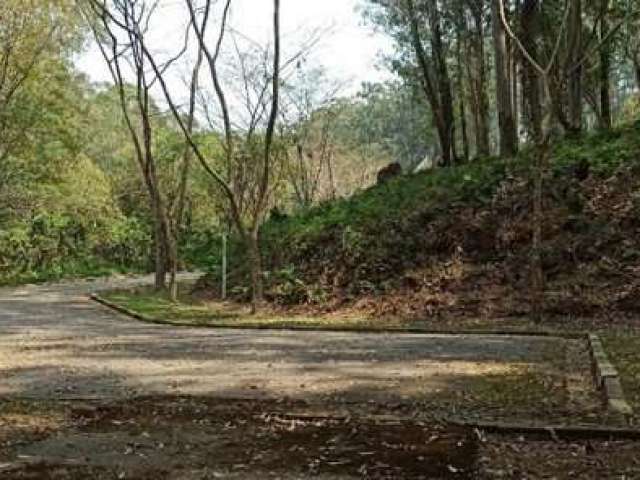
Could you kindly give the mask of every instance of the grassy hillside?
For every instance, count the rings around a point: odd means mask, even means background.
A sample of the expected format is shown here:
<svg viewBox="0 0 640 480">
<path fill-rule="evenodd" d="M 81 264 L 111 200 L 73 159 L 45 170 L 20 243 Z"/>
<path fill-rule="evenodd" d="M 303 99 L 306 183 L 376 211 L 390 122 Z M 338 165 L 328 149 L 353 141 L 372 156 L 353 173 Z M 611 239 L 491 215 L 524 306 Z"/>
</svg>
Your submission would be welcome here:
<svg viewBox="0 0 640 480">
<path fill-rule="evenodd" d="M 269 299 L 284 305 L 314 305 L 321 309 L 356 308 L 382 315 L 440 316 L 457 317 L 514 316 L 528 313 L 528 261 L 531 233 L 531 152 L 524 151 L 514 160 L 488 159 L 453 168 L 404 176 L 349 198 L 319 206 L 294 216 L 267 222 L 262 233 L 265 262 L 269 275 Z M 611 132 L 560 141 L 554 147 L 552 164 L 546 180 L 544 257 L 548 284 L 546 312 L 550 315 L 603 316 L 640 313 L 640 123 Z"/>
</svg>

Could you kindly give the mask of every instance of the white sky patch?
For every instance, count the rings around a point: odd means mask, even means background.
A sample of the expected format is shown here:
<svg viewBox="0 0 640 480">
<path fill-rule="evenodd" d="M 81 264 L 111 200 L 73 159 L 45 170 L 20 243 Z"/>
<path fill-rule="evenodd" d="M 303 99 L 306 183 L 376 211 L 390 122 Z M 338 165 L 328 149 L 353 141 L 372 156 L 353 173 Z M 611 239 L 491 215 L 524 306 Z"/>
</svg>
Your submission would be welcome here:
<svg viewBox="0 0 640 480">
<path fill-rule="evenodd" d="M 315 29 L 325 32 L 309 56 L 308 63 L 323 66 L 329 78 L 345 84 L 344 93 L 355 93 L 362 82 L 374 82 L 391 78 L 390 74 L 376 67 L 380 53 L 391 49 L 390 41 L 383 34 L 374 34 L 370 26 L 363 25 L 361 14 L 356 10 L 359 0 L 281 0 L 281 13 L 283 57 L 294 55 Z M 269 0 L 233 0 L 230 24 L 234 30 L 262 44 L 268 44 L 272 39 L 272 24 L 273 2 Z M 180 49 L 187 19 L 186 8 L 181 0 L 164 0 L 156 14 L 150 37 L 155 49 L 169 53 Z M 76 62 L 77 66 L 94 81 L 110 81 L 109 73 L 97 48 L 92 45 Z M 185 67 L 176 69 L 183 75 L 187 71 Z M 232 49 L 232 43 L 227 41 L 225 48 Z"/>
</svg>

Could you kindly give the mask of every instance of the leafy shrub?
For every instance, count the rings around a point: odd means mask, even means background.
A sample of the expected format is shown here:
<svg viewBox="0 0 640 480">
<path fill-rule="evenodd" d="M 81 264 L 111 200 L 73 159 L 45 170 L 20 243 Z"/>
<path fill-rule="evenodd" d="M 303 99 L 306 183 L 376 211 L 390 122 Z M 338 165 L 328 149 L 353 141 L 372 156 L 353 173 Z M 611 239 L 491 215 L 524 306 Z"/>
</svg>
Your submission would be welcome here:
<svg viewBox="0 0 640 480">
<path fill-rule="evenodd" d="M 267 222 L 262 228 L 263 250 L 266 267 L 273 271 L 290 271 L 288 265 L 296 265 L 295 278 L 285 275 L 275 276 L 273 288 L 290 301 L 311 302 L 310 286 L 320 294 L 316 298 L 323 302 L 329 294 L 349 298 L 387 293 L 401 286 L 406 273 L 449 259 L 458 251 L 477 265 L 501 265 L 500 278 L 522 279 L 528 261 L 531 238 L 531 195 L 533 184 L 535 149 L 528 147 L 510 161 L 488 158 L 450 168 L 399 177 L 345 199 L 323 203 L 276 222 Z M 597 262 L 605 254 L 622 261 L 636 258 L 640 248 L 632 232 L 640 223 L 637 183 L 640 176 L 640 122 L 609 132 L 599 132 L 558 140 L 553 146 L 550 168 L 545 179 L 545 261 L 551 281 L 573 271 L 580 262 Z"/>
<path fill-rule="evenodd" d="M 152 248 L 152 239 L 149 227 L 136 218 L 130 217 L 125 217 L 109 225 L 107 236 L 96 245 L 93 249 L 94 253 L 107 261 L 123 267 L 136 268 L 149 268 L 151 264 L 152 258 L 151 252 Z"/>
</svg>

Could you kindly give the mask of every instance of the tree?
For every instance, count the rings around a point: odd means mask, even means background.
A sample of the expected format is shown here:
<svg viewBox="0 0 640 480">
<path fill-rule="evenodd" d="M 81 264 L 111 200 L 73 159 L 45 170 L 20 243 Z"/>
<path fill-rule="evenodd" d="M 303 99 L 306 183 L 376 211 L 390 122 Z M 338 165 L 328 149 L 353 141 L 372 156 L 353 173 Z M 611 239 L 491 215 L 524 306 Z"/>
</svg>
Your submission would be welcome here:
<svg viewBox="0 0 640 480">
<path fill-rule="evenodd" d="M 466 30 L 465 20 L 465 16 L 463 8 L 459 8 L 458 12 L 462 21 L 456 22 L 455 35 L 456 63 L 456 77 L 455 81 L 458 91 L 458 96 L 457 100 L 459 113 L 460 135 L 463 149 L 462 160 L 466 162 L 470 157 L 470 145 L 467 124 L 467 108 L 465 100 L 465 77 L 462 54 L 463 42 L 463 36 Z"/>
<path fill-rule="evenodd" d="M 298 62 L 295 75 L 283 84 L 283 100 L 281 110 L 282 130 L 287 146 L 285 150 L 285 168 L 288 181 L 293 191 L 296 206 L 303 208 L 309 207 L 322 199 L 335 199 L 337 195 L 336 179 L 334 175 L 337 145 L 335 141 L 337 133 L 336 128 L 340 125 L 339 120 L 347 105 L 336 100 L 342 85 L 328 80 L 324 70 L 316 68 L 307 71 L 303 66 L 303 62 Z"/>
<path fill-rule="evenodd" d="M 522 58 L 522 76 L 523 112 L 530 138 L 535 139 L 541 136 L 542 111 L 540 85 L 539 75 L 535 68 L 526 58 Z M 543 52 L 539 45 L 542 34 L 542 18 L 541 5 L 538 0 L 524 0 L 521 6 L 520 13 L 521 37 L 523 45 L 533 60 L 538 62 Z"/>
<path fill-rule="evenodd" d="M 51 64 L 77 48 L 79 36 L 69 2 L 62 0 L 56 1 L 34 0 L 3 0 L 0 6 L 0 161 L 4 160 L 24 136 L 26 125 L 15 124 L 12 107 L 21 91 L 28 87 L 29 81 L 45 74 L 47 67 L 56 68 Z"/>
<path fill-rule="evenodd" d="M 502 0 L 492 0 L 492 8 L 493 40 L 495 62 L 496 92 L 500 145 L 500 155 L 504 157 L 511 157 L 517 152 L 518 148 L 516 121 L 514 111 L 511 70 L 509 67 L 510 63 L 510 58 L 507 39 L 507 34 L 501 18 L 502 13 L 506 14 Z"/>
<path fill-rule="evenodd" d="M 599 68 L 600 92 L 600 115 L 601 127 L 605 129 L 611 128 L 613 124 L 611 106 L 611 44 L 607 40 L 610 31 L 609 18 L 609 12 L 610 0 L 600 0 L 600 8 L 599 37 L 602 44 L 600 48 L 600 64 Z"/>
<path fill-rule="evenodd" d="M 154 222 L 155 266 L 155 286 L 157 290 L 165 289 L 167 266 L 171 274 L 169 289 L 171 300 L 177 300 L 177 284 L 176 275 L 178 267 L 177 236 L 177 227 L 171 219 L 171 211 L 166 196 L 162 191 L 158 177 L 158 169 L 154 146 L 154 135 L 155 127 L 153 119 L 158 113 L 158 109 L 153 100 L 151 90 L 157 79 L 151 72 L 141 41 L 142 26 L 148 21 L 147 4 L 129 0 L 117 0 L 108 8 L 106 2 L 91 0 L 90 10 L 84 12 L 118 92 L 121 109 L 134 148 L 135 158 L 146 187 Z M 125 75 L 124 65 L 130 65 L 135 84 L 130 88 Z M 119 25 L 126 25 L 125 35 L 122 41 L 118 36 Z M 180 183 L 180 189 L 186 188 L 186 181 Z M 181 191 L 177 197 L 181 199 L 185 193 Z M 185 159 L 185 171 L 189 168 Z M 96 25 L 94 18 L 98 19 L 100 23 Z M 197 80 L 197 72 L 193 75 Z"/>
<path fill-rule="evenodd" d="M 422 5 L 422 12 L 425 16 L 430 35 L 430 48 L 431 53 L 429 57 L 423 44 L 419 14 L 413 0 L 405 0 L 405 14 L 410 26 L 413 48 L 421 72 L 423 89 L 431 107 L 440 142 L 442 157 L 442 163 L 446 166 L 452 164 L 455 159 L 454 112 L 451 87 L 445 51 L 446 47 L 443 39 L 440 12 L 437 5 L 427 2 Z"/>
<path fill-rule="evenodd" d="M 559 28 L 553 50 L 546 63 L 542 65 L 535 59 L 509 25 L 503 0 L 498 0 L 497 11 L 505 33 L 513 40 L 522 55 L 535 72 L 542 88 L 542 115 L 536 139 L 536 147 L 537 151 L 535 169 L 533 200 L 533 209 L 531 263 L 532 315 L 535 321 L 541 321 L 544 301 L 545 278 L 543 266 L 542 249 L 543 226 L 544 220 L 543 189 L 544 179 L 548 166 L 553 128 L 553 115 L 554 109 L 551 91 L 551 72 L 557 61 L 562 38 L 565 32 L 569 10 L 566 5 L 562 23 Z"/>
<path fill-rule="evenodd" d="M 489 102 L 488 95 L 487 64 L 485 50 L 485 29 L 486 17 L 484 0 L 469 0 L 463 3 L 471 16 L 471 27 L 466 26 L 466 31 L 464 46 L 465 51 L 471 52 L 471 56 L 465 56 L 464 62 L 467 80 L 469 84 L 469 95 L 475 134 L 477 156 L 490 156 Z"/>
<path fill-rule="evenodd" d="M 211 21 L 214 6 L 212 0 L 206 0 L 202 6 L 197 6 L 194 0 L 184 0 L 190 19 L 189 27 L 195 34 L 197 47 L 209 69 L 209 77 L 222 118 L 222 144 L 223 158 L 215 164 L 207 159 L 179 109 L 165 77 L 170 61 L 161 64 L 151 51 L 143 25 L 148 23 L 135 16 L 128 15 L 128 22 L 119 21 L 105 2 L 92 1 L 97 10 L 129 37 L 149 66 L 179 127 L 197 160 L 211 180 L 222 192 L 229 218 L 246 247 L 251 272 L 252 304 L 254 312 L 263 300 L 262 265 L 259 244 L 259 228 L 268 210 L 270 191 L 273 178 L 272 168 L 280 154 L 274 143 L 279 110 L 281 65 L 280 54 L 280 0 L 274 0 L 273 27 L 273 48 L 271 69 L 263 74 L 263 84 L 251 128 L 244 132 L 244 142 L 240 141 L 231 119 L 232 111 L 219 73 L 218 64 L 226 33 L 231 1 L 227 0 L 223 4 L 218 31 L 213 46 L 209 44 L 205 31 Z M 245 204 L 247 190 L 234 184 L 235 165 L 241 166 L 251 165 L 256 173 L 250 191 L 250 204 Z M 130 2 L 139 3 L 132 0 L 117 0 L 114 4 Z M 153 13 L 153 8 L 145 9 L 139 6 L 142 11 Z M 264 126 L 264 130 L 258 131 L 258 126 Z"/>
<path fill-rule="evenodd" d="M 444 18 L 443 11 L 436 2 L 421 0 L 368 0 L 368 7 L 364 12 L 373 24 L 381 26 L 393 39 L 398 50 L 398 57 L 392 61 L 393 68 L 404 78 L 419 85 L 429 107 L 432 120 L 437 132 L 443 165 L 451 165 L 455 160 L 456 155 L 455 132 L 455 118 L 452 80 L 450 74 L 447 53 L 452 43 L 447 31 L 450 19 Z"/>
<path fill-rule="evenodd" d="M 582 36 L 583 34 L 583 22 L 582 17 L 583 13 L 582 0 L 574 0 L 570 4 L 568 31 L 568 51 L 566 64 L 564 69 L 568 77 L 568 88 L 569 116 L 568 125 L 571 132 L 580 132 L 583 126 L 582 122 L 583 112 L 583 68 L 582 64 L 583 46 Z"/>
<path fill-rule="evenodd" d="M 624 46 L 624 53 L 626 58 L 630 61 L 632 66 L 636 84 L 636 88 L 640 90 L 640 18 L 636 13 L 628 19 L 628 20 L 625 24 L 625 32 L 624 37 L 625 41 Z M 635 0 L 632 5 L 637 8 Z"/>
<path fill-rule="evenodd" d="M 76 51 L 81 37 L 69 2 L 34 0 L 26 1 L 8 0 L 0 4 L 0 218 L 30 212 L 37 195 L 33 188 L 35 182 L 53 177 L 72 163 L 80 148 L 81 134 L 76 128 L 82 119 L 76 109 L 77 97 L 83 92 L 81 83 L 68 63 L 69 56 Z"/>
</svg>

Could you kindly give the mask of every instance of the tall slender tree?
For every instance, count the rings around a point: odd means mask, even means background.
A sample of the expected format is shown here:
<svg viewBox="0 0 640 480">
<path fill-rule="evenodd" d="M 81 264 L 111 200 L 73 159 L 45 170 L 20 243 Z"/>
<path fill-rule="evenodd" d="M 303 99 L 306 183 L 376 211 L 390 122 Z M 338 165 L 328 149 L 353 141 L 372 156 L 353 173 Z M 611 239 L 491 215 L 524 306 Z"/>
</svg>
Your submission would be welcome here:
<svg viewBox="0 0 640 480">
<path fill-rule="evenodd" d="M 256 90 L 260 92 L 247 129 L 242 137 L 232 121 L 232 113 L 219 71 L 219 61 L 228 28 L 228 22 L 232 0 L 224 0 L 217 33 L 211 44 L 205 30 L 212 20 L 215 1 L 207 0 L 200 6 L 193 0 L 185 0 L 190 22 L 188 28 L 195 33 L 197 47 L 207 66 L 217 105 L 221 113 L 223 136 L 222 144 L 223 158 L 215 164 L 209 160 L 196 140 L 192 129 L 184 118 L 175 99 L 176 94 L 169 86 L 166 78 L 169 62 L 160 62 L 153 53 L 144 26 L 150 21 L 141 22 L 138 16 L 127 21 L 117 20 L 105 0 L 91 0 L 98 11 L 110 19 L 123 32 L 131 38 L 151 71 L 186 141 L 199 163 L 215 186 L 222 192 L 229 218 L 246 247 L 251 279 L 252 307 L 255 312 L 263 300 L 263 278 L 261 257 L 259 245 L 259 230 L 268 209 L 272 183 L 274 179 L 273 169 L 279 154 L 275 144 L 276 128 L 280 103 L 281 61 L 280 17 L 280 0 L 273 0 L 273 51 L 269 56 L 272 65 L 264 65 L 265 69 L 260 77 L 263 83 Z M 248 203 L 245 189 L 238 189 L 234 182 L 235 168 L 246 168 L 249 160 L 254 171 Z M 138 0 L 113 0 L 117 3 L 131 2 L 138 4 Z M 151 16 L 155 10 L 148 7 L 145 11 Z M 258 133 L 261 121 L 264 128 Z"/>
<path fill-rule="evenodd" d="M 505 0 L 498 0 L 498 17 L 507 35 L 512 39 L 519 51 L 536 73 L 541 85 L 542 99 L 541 106 L 542 116 L 539 133 L 536 138 L 537 153 L 536 157 L 533 199 L 533 210 L 531 260 L 531 302 L 533 319 L 538 322 L 542 320 L 545 295 L 545 275 L 543 265 L 543 258 L 542 245 L 544 222 L 544 200 L 543 196 L 544 180 L 548 166 L 553 128 L 553 116 L 554 108 L 551 90 L 551 72 L 557 61 L 562 39 L 565 32 L 569 9 L 566 5 L 562 23 L 557 32 L 557 37 L 553 44 L 553 49 L 546 64 L 540 64 L 510 26 L 505 9 Z"/>
<path fill-rule="evenodd" d="M 487 20 L 485 12 L 485 0 L 468 0 L 464 3 L 470 13 L 472 25 L 468 34 L 468 46 L 465 50 L 471 52 L 471 56 L 465 56 L 464 62 L 469 85 L 470 99 L 474 125 L 476 149 L 479 156 L 490 156 L 490 137 L 488 87 L 488 72 L 485 48 L 485 24 Z"/>
<path fill-rule="evenodd" d="M 505 13 L 501 0 L 492 0 L 492 10 L 493 42 L 495 62 L 496 94 L 500 144 L 500 155 L 506 157 L 514 156 L 518 149 L 517 131 L 512 92 L 512 83 L 510 66 L 510 55 L 508 47 L 507 35 L 504 24 L 501 20 L 501 13 Z"/>
<path fill-rule="evenodd" d="M 567 35 L 568 35 L 567 57 L 564 70 L 568 78 L 569 127 L 572 132 L 580 132 L 582 129 L 583 105 L 583 67 L 582 63 L 583 47 L 582 35 L 583 27 L 582 15 L 583 17 L 582 0 L 573 0 L 570 4 L 569 22 Z"/>
<path fill-rule="evenodd" d="M 599 81 L 600 109 L 600 115 L 601 127 L 605 129 L 611 128 L 613 123 L 611 105 L 611 59 L 612 51 L 611 42 L 607 41 L 610 32 L 609 17 L 609 12 L 610 0 L 600 0 L 600 11 L 599 32 L 601 45 L 600 50 Z"/>
</svg>

